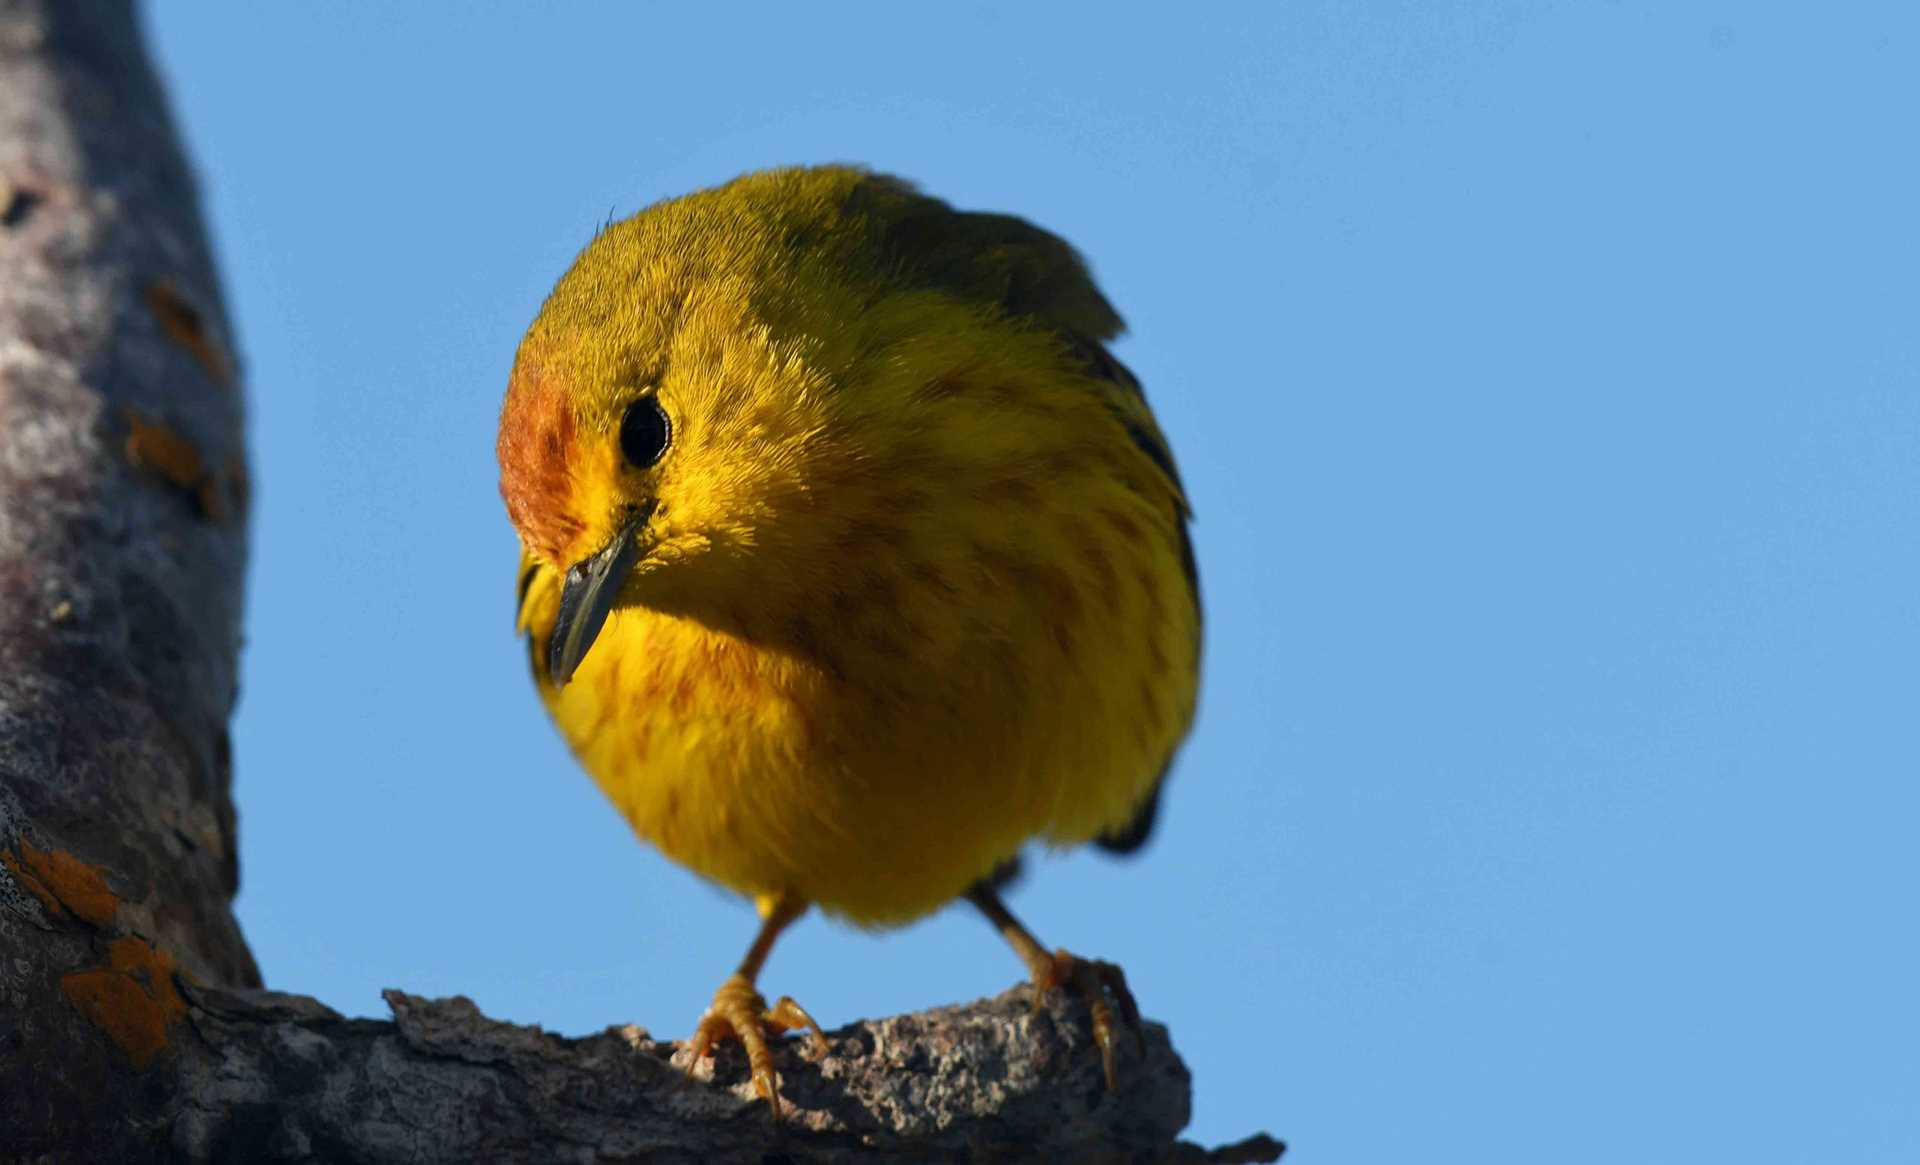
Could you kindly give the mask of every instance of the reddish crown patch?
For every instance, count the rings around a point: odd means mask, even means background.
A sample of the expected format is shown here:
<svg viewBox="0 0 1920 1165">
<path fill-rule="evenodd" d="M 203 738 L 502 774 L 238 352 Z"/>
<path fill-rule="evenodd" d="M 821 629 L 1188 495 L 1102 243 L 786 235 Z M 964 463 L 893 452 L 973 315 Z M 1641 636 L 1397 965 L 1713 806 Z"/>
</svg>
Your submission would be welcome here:
<svg viewBox="0 0 1920 1165">
<path fill-rule="evenodd" d="M 511 519 L 527 545 L 548 562 L 565 566 L 565 554 L 584 527 L 571 511 L 572 482 L 568 464 L 575 437 L 575 421 L 563 391 L 539 366 L 521 366 L 512 375 L 503 407 L 497 445 L 501 492 Z"/>
</svg>

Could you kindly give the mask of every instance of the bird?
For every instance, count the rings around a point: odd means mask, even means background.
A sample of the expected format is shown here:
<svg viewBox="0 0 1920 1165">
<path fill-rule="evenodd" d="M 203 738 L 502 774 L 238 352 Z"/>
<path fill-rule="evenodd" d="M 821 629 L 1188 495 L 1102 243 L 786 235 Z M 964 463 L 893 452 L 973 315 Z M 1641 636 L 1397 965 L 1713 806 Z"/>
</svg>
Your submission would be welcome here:
<svg viewBox="0 0 1920 1165">
<path fill-rule="evenodd" d="M 1014 215 L 959 210 L 898 177 L 847 164 L 766 169 L 656 204 L 599 230 L 551 290 L 515 352 L 497 431 L 500 492 L 520 542 L 518 619 L 539 697 L 574 755 L 637 834 L 673 861 L 753 901 L 761 924 L 741 963 L 716 992 L 691 1041 L 695 1064 L 723 1039 L 743 1044 L 755 1092 L 781 1117 L 772 1040 L 803 1031 L 811 1058 L 828 1047 L 818 1023 L 789 995 L 767 1006 L 758 978 L 778 935 L 811 907 L 865 929 L 897 928 L 964 898 L 1013 946 L 1040 998 L 1057 989 L 1083 994 L 1109 1089 L 1115 1086 L 1115 1031 L 1141 1032 L 1138 1007 L 1118 965 L 1046 947 L 1006 906 L 1001 890 L 1028 843 L 1134 853 L 1151 835 L 1169 768 L 1195 717 L 1203 620 L 1186 490 L 1139 381 L 1107 348 L 1124 326 L 1080 255 L 1063 239 Z"/>
</svg>

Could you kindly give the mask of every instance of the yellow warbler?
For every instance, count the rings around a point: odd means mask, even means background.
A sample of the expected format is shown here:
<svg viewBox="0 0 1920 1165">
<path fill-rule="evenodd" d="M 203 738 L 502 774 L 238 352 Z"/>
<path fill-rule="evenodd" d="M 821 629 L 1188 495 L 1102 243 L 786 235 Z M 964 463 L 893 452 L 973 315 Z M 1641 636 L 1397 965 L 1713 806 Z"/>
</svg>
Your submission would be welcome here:
<svg viewBox="0 0 1920 1165">
<path fill-rule="evenodd" d="M 695 1058 L 728 1035 L 745 1044 L 757 1090 L 780 1112 L 768 1035 L 816 1024 L 788 998 L 768 1010 L 754 983 L 777 934 L 812 904 L 864 926 L 899 925 L 966 895 L 1010 941 L 1041 990 L 1065 986 L 1088 994 L 1110 1085 L 1115 1017 L 1139 1022 L 1118 967 L 1045 949 L 1000 903 L 995 877 L 1029 840 L 1133 850 L 1147 837 L 1169 759 L 1191 723 L 1201 627 L 1185 500 L 1168 448 L 1135 378 L 1102 347 L 1122 323 L 1066 242 L 1014 216 L 960 212 L 895 178 L 833 165 L 762 172 L 655 206 L 601 231 L 554 288 L 518 349 L 497 440 L 503 498 L 522 541 L 520 618 L 540 695 L 574 752 L 636 832 L 677 862 L 753 898 L 764 922 L 739 971 L 722 986 L 695 1033 Z"/>
</svg>

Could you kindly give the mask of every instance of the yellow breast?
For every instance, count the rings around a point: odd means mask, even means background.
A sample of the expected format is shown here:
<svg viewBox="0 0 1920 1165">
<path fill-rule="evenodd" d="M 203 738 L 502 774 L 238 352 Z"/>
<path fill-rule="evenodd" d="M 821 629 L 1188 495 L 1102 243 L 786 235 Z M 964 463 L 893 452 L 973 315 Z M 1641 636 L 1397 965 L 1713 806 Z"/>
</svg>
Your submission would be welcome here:
<svg viewBox="0 0 1920 1165">
<path fill-rule="evenodd" d="M 1178 512 L 1126 487 L 1085 489 L 1047 500 L 1002 480 L 1003 501 L 1021 520 L 940 526 L 911 540 L 877 522 L 831 582 L 769 581 L 764 600 L 694 617 L 631 606 L 616 612 L 565 689 L 541 682 L 546 705 L 583 764 L 637 832 L 678 862 L 747 895 L 790 893 L 863 924 L 899 923 L 942 906 L 1034 838 L 1066 846 L 1122 826 L 1147 795 L 1189 723 L 1196 693 L 1197 615 L 1181 560 Z M 538 644 L 555 617 L 558 575 L 530 563 L 522 622 Z"/>
</svg>

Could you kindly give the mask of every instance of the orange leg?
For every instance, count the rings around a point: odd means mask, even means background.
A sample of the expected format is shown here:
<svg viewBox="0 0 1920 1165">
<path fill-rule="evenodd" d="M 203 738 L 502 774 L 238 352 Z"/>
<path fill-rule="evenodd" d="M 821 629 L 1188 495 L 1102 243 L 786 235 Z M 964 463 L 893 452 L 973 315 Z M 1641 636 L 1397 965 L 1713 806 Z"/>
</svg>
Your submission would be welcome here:
<svg viewBox="0 0 1920 1165">
<path fill-rule="evenodd" d="M 744 1045 L 757 1094 L 767 1101 L 773 1119 L 778 1123 L 782 1112 L 769 1038 L 802 1028 L 809 1030 L 808 1056 L 817 1060 L 829 1050 L 824 1033 L 812 1017 L 790 997 L 783 997 L 770 1009 L 754 984 L 779 934 L 807 910 L 807 903 L 787 895 L 757 900 L 762 926 L 737 971 L 720 986 L 692 1036 L 689 1072 L 719 1039 L 736 1038 Z"/>
<path fill-rule="evenodd" d="M 1048 991 L 1069 987 L 1089 1001 L 1094 1039 L 1100 1050 L 1107 1086 L 1113 1092 L 1117 1084 L 1113 1046 L 1116 1007 L 1121 1021 L 1133 1032 L 1137 1050 L 1144 1055 L 1145 1045 L 1139 1011 L 1119 965 L 1076 956 L 1063 949 L 1050 952 L 1007 908 L 992 885 L 983 882 L 967 892 L 967 897 L 1003 935 L 1028 968 L 1034 987 L 1034 1007 L 1038 1009 Z"/>
</svg>

